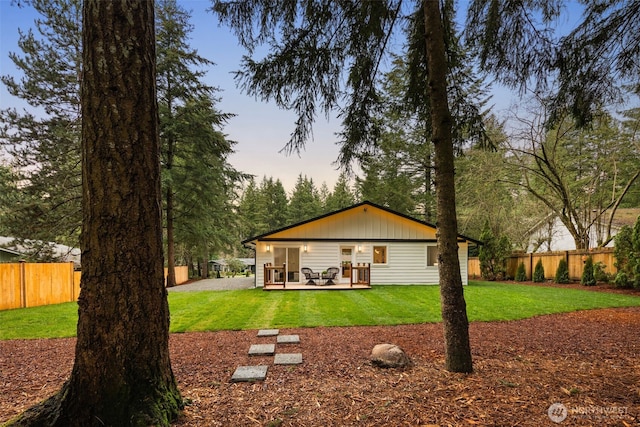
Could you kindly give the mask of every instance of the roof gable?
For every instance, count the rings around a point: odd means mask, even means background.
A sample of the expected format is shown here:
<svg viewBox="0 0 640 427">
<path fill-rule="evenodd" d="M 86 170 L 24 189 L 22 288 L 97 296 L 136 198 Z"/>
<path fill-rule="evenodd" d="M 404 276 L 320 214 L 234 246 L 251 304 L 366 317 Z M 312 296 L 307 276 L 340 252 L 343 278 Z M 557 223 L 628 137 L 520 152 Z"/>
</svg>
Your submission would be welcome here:
<svg viewBox="0 0 640 427">
<path fill-rule="evenodd" d="M 436 226 L 410 217 L 366 201 L 347 208 L 337 211 L 248 239 L 242 243 L 247 243 L 262 240 L 317 240 L 321 239 L 330 240 L 334 239 L 375 240 L 436 240 Z"/>
</svg>

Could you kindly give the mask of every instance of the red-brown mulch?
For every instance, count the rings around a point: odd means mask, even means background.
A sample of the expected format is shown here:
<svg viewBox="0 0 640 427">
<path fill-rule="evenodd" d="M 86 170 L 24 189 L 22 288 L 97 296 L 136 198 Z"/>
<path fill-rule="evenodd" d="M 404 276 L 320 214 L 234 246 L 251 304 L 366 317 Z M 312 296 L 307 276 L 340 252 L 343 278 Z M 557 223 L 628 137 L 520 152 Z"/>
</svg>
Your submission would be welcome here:
<svg viewBox="0 0 640 427">
<path fill-rule="evenodd" d="M 506 322 L 475 322 L 469 325 L 475 372 L 469 375 L 450 373 L 444 369 L 442 325 L 428 324 L 382 327 L 342 327 L 281 330 L 281 334 L 298 334 L 302 342 L 298 345 L 278 346 L 277 352 L 299 352 L 303 354 L 303 365 L 274 367 L 272 357 L 247 356 L 251 344 L 276 342 L 274 338 L 257 338 L 255 330 L 176 334 L 171 335 L 172 366 L 183 396 L 189 403 L 175 426 L 431 426 L 487 425 L 492 426 L 612 425 L 623 426 L 640 425 L 640 307 L 586 311 Z M 69 375 L 73 364 L 74 339 L 0 341 L 0 422 L 5 421 L 55 392 Z M 368 357 L 373 345 L 384 342 L 394 343 L 403 348 L 414 362 L 414 366 L 406 370 L 382 369 L 371 366 Z M 237 366 L 270 364 L 267 380 L 255 383 L 231 383 L 230 378 Z M 568 417 L 559 425 L 551 421 L 547 411 L 553 403 L 563 404 Z"/>
</svg>

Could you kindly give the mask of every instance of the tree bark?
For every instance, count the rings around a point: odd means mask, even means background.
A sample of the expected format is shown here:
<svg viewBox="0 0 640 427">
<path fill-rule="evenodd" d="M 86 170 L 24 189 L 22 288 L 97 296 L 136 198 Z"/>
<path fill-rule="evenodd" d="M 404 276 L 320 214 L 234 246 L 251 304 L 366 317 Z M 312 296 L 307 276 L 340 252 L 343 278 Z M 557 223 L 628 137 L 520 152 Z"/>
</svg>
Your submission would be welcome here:
<svg viewBox="0 0 640 427">
<path fill-rule="evenodd" d="M 174 215 L 173 192 L 173 185 L 167 185 L 166 192 L 166 221 L 167 243 L 167 270 L 166 287 L 172 287 L 176 286 L 175 261 L 175 248 L 174 227 L 174 223 L 173 219 Z"/>
<path fill-rule="evenodd" d="M 171 367 L 169 356 L 169 312 L 163 274 L 161 203 L 158 124 L 155 84 L 154 2 L 125 0 L 119 1 L 85 0 L 83 11 L 83 76 L 81 94 L 83 120 L 82 129 L 83 214 L 82 247 L 82 271 L 75 361 L 71 376 L 59 393 L 42 404 L 27 411 L 16 425 L 71 426 L 130 426 L 167 425 L 177 417 L 183 404 Z"/>
<path fill-rule="evenodd" d="M 455 200 L 454 159 L 452 135 L 452 120 L 448 104 L 446 76 L 447 62 L 441 13 L 439 5 L 440 1 L 423 1 L 426 32 L 425 38 L 428 64 L 428 87 L 431 104 L 432 135 L 434 147 L 435 180 L 437 207 L 437 231 L 441 302 L 445 345 L 446 369 L 453 372 L 473 372 L 468 329 L 468 322 L 459 262 L 457 240 L 458 236 Z"/>
</svg>

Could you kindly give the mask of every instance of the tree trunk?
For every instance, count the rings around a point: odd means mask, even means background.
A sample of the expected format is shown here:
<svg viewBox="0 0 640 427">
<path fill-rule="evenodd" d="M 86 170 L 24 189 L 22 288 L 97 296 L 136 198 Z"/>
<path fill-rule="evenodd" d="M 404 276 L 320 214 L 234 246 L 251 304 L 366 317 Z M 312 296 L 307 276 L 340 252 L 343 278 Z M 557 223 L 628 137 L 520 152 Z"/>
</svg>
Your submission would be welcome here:
<svg viewBox="0 0 640 427">
<path fill-rule="evenodd" d="M 457 239 L 457 223 L 455 201 L 454 160 L 452 134 L 452 119 L 448 105 L 446 80 L 447 62 L 444 40 L 444 33 L 439 5 L 439 1 L 424 1 L 424 9 L 426 33 L 425 37 L 428 63 L 428 87 L 431 104 L 432 136 L 434 145 L 435 180 L 437 207 L 437 231 L 441 302 L 445 345 L 446 369 L 455 372 L 473 372 L 468 330 L 468 322 L 459 263 Z"/>
<path fill-rule="evenodd" d="M 167 242 L 167 272 L 166 287 L 172 287 L 176 286 L 175 263 L 175 249 L 174 228 L 173 217 L 174 213 L 173 202 L 173 189 L 172 185 L 167 185 L 166 194 L 166 220 Z"/>
<path fill-rule="evenodd" d="M 178 416 L 183 403 L 170 365 L 168 344 L 169 336 L 169 312 L 163 276 L 163 264 L 158 124 L 155 88 L 154 2 L 85 0 L 83 12 L 84 70 L 81 95 L 83 119 L 82 132 L 83 211 L 81 288 L 75 361 L 71 376 L 59 393 L 42 404 L 27 411 L 17 425 L 68 426 L 130 426 L 167 425 Z"/>
</svg>

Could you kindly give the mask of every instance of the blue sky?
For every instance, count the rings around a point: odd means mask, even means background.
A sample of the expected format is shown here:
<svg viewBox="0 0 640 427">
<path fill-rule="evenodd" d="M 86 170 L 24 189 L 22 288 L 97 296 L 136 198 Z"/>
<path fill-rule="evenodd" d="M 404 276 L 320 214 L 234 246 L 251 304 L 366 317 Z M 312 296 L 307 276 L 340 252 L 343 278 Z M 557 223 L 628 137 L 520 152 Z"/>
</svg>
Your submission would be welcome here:
<svg viewBox="0 0 640 427">
<path fill-rule="evenodd" d="M 194 26 L 191 44 L 201 55 L 217 64 L 209 69 L 206 77 L 207 83 L 219 87 L 221 100 L 218 106 L 222 112 L 237 114 L 223 130 L 231 140 L 237 141 L 234 152 L 229 161 L 240 171 L 256 175 L 258 182 L 265 176 L 280 179 L 288 191 L 292 190 L 299 173 L 312 178 L 318 188 L 324 181 L 332 190 L 338 175 L 333 162 L 337 159 L 339 148 L 336 144 L 335 133 L 339 131 L 340 123 L 335 117 L 329 121 L 322 115 L 318 117 L 314 126 L 314 138 L 299 155 L 279 153 L 287 142 L 294 127 L 295 115 L 272 104 L 259 101 L 242 93 L 236 86 L 232 74 L 239 66 L 244 51 L 238 44 L 236 39 L 226 27 L 220 27 L 215 16 L 206 10 L 211 6 L 209 0 L 178 0 L 182 7 L 191 12 L 191 22 Z M 37 14 L 31 8 L 19 8 L 11 4 L 11 0 L 0 0 L 0 74 L 18 76 L 17 72 L 7 55 L 10 51 L 17 52 L 18 28 L 25 30 L 32 27 Z M 505 111 L 515 98 L 510 91 L 494 89 L 491 103 L 495 105 L 494 112 Z M 26 105 L 8 94 L 0 83 L 0 108 Z M 461 7 L 466 7 L 466 1 L 461 1 Z"/>
<path fill-rule="evenodd" d="M 295 114 L 280 109 L 274 104 L 267 104 L 246 95 L 236 88 L 232 72 L 238 69 L 244 51 L 237 43 L 236 39 L 227 28 L 218 26 L 217 18 L 205 10 L 211 5 L 208 0 L 181 0 L 180 4 L 193 15 L 191 21 L 194 26 L 191 44 L 201 55 L 217 64 L 209 70 L 206 78 L 208 83 L 221 88 L 219 108 L 223 112 L 237 114 L 223 130 L 231 140 L 237 141 L 234 152 L 229 161 L 240 171 L 256 175 L 259 183 L 264 175 L 280 179 L 288 191 L 292 189 L 299 174 L 308 175 L 319 188 L 324 181 L 332 190 L 338 174 L 333 163 L 337 158 L 339 150 L 335 143 L 336 139 L 334 135 L 339 129 L 339 121 L 334 119 L 328 122 L 324 116 L 318 117 L 314 130 L 314 138 L 299 156 L 295 154 L 288 156 L 279 152 L 284 146 L 294 128 Z M 0 0 L 0 74 L 18 76 L 16 69 L 8 58 L 8 52 L 18 52 L 18 28 L 26 30 L 31 27 L 37 14 L 31 9 L 14 7 L 9 0 Z M 8 94 L 4 85 L 0 84 L 0 108 L 27 106 Z"/>
</svg>

